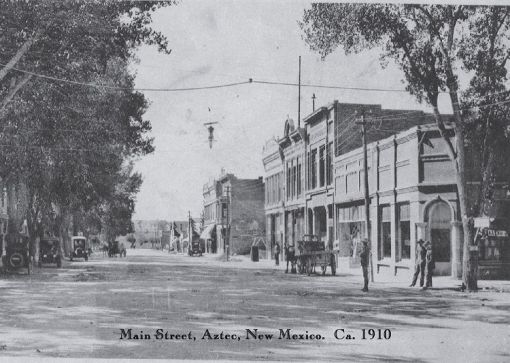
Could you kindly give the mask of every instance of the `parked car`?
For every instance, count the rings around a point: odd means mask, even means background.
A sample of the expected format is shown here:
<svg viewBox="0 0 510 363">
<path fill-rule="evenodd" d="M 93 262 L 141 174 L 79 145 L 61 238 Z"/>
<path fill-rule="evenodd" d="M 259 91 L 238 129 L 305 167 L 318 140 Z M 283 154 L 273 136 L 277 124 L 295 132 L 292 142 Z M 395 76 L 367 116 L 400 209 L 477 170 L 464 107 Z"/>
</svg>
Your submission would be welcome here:
<svg viewBox="0 0 510 363">
<path fill-rule="evenodd" d="M 21 236 L 23 235 L 16 236 L 8 235 L 6 238 L 6 254 L 2 258 L 3 265 L 5 270 L 12 271 L 19 270 L 23 268 L 27 268 L 27 273 L 30 274 L 31 272 L 30 256 L 29 251 L 29 240 L 27 236 Z"/>
<path fill-rule="evenodd" d="M 39 257 L 38 266 L 41 267 L 43 263 L 54 264 L 59 268 L 62 267 L 62 258 L 61 254 L 60 241 L 55 238 L 51 238 L 47 239 L 41 239 L 39 245 Z"/>
<path fill-rule="evenodd" d="M 193 238 L 191 244 L 191 248 L 188 249 L 188 252 L 189 256 L 193 256 L 197 255 L 202 256 L 202 255 L 204 251 L 201 241 L 197 238 Z"/>
<path fill-rule="evenodd" d="M 71 238 L 72 243 L 72 250 L 70 255 L 70 259 L 72 262 L 74 258 L 84 258 L 85 261 L 88 261 L 89 254 L 89 250 L 87 245 L 87 241 L 86 237 L 80 236 L 75 236 Z"/>
</svg>

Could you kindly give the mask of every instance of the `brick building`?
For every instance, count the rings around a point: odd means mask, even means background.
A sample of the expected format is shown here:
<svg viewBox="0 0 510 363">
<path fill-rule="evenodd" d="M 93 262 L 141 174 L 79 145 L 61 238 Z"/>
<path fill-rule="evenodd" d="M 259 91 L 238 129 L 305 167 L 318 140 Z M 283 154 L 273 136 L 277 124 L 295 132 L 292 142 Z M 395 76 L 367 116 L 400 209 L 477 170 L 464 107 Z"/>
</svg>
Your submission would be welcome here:
<svg viewBox="0 0 510 363">
<path fill-rule="evenodd" d="M 264 184 L 262 178 L 252 179 L 238 179 L 234 174 L 222 173 L 218 178 L 204 185 L 203 191 L 204 199 L 204 229 L 201 234 L 201 238 L 207 241 L 207 248 L 211 253 L 225 252 L 226 246 L 230 245 L 230 252 L 237 254 L 248 254 L 255 237 L 261 237 L 265 235 L 264 213 Z"/>
<path fill-rule="evenodd" d="M 458 277 L 462 274 L 462 226 L 460 221 L 454 170 L 443 140 L 434 124 L 433 116 L 419 111 L 382 109 L 380 105 L 345 104 L 336 102 L 321 107 L 303 119 L 304 129 L 295 129 L 290 119 L 285 122 L 284 136 L 275 143 L 266 143 L 263 160 L 267 187 L 265 208 L 268 225 L 268 238 L 272 241 L 282 240 L 292 245 L 304 234 L 315 234 L 339 251 L 339 269 L 360 266 L 355 254 L 358 244 L 366 235 L 363 182 L 363 151 L 361 147 L 360 127 L 355 122 L 362 111 L 379 121 L 368 128 L 368 161 L 371 233 L 373 264 L 376 274 L 409 278 L 414 262 L 416 241 L 421 238 L 432 242 L 436 258 L 436 274 Z M 508 166 L 501 168 L 496 184 L 496 199 L 491 214 L 490 225 L 480 231 L 479 254 L 480 278 L 510 277 L 510 251 L 508 237 L 510 206 L 508 195 L 509 170 Z M 470 198 L 476 198 L 479 191 L 476 154 L 468 151 L 466 172 Z M 276 179 L 281 181 L 273 185 L 271 181 Z M 450 131 L 452 139 L 456 136 Z"/>
</svg>

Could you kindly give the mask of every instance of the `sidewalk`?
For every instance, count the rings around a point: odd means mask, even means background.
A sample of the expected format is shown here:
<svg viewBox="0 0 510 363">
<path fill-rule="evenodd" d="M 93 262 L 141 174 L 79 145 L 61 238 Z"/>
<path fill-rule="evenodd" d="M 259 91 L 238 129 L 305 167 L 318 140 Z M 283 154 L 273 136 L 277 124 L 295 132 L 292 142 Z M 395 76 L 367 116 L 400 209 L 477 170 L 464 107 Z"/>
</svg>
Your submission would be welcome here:
<svg viewBox="0 0 510 363">
<path fill-rule="evenodd" d="M 256 262 L 251 261 L 250 256 L 246 255 L 236 255 L 230 256 L 227 262 L 225 254 L 204 254 L 200 257 L 191 257 L 185 254 L 175 253 L 169 253 L 165 251 L 149 249 L 128 249 L 128 255 L 138 255 L 160 257 L 170 257 L 182 259 L 194 263 L 208 265 L 217 265 L 225 268 L 244 269 L 257 269 L 278 271 L 285 272 L 286 265 L 285 261 L 280 261 L 279 266 L 276 266 L 274 260 L 262 259 Z M 361 268 L 345 269 L 338 271 L 336 276 L 332 276 L 329 267 L 324 278 L 332 278 L 355 284 L 361 283 L 362 279 L 362 273 Z M 479 293 L 488 291 L 506 293 L 510 293 L 510 281 L 506 280 L 478 280 Z M 408 288 L 410 283 L 408 280 L 398 280 L 389 276 L 375 274 L 374 279 L 376 281 L 370 283 L 371 286 L 382 288 Z M 433 290 L 444 290 L 448 289 L 455 290 L 460 289 L 462 281 L 448 276 L 433 276 Z M 316 278 L 321 276 L 319 267 Z M 306 275 L 300 275 L 306 278 Z"/>
</svg>

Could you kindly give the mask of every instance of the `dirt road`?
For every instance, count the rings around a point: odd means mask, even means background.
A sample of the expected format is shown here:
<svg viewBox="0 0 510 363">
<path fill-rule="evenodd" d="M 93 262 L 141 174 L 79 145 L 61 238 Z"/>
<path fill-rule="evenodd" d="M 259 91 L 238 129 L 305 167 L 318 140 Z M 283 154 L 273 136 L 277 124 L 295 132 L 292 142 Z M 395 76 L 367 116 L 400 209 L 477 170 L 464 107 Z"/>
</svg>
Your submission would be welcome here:
<svg viewBox="0 0 510 363">
<path fill-rule="evenodd" d="M 370 361 L 381 359 L 396 361 L 449 361 L 480 362 L 508 361 L 510 354 L 510 294 L 491 291 L 466 294 L 447 289 L 421 290 L 375 283 L 367 295 L 360 291 L 359 276 L 309 276 L 286 274 L 263 263 L 239 262 L 224 263 L 210 257 L 192 257 L 166 254 L 159 251 L 128 250 L 128 259 L 95 256 L 87 262 L 67 262 L 62 269 L 46 267 L 29 276 L 19 275 L 0 278 L 0 356 L 130 358 L 269 360 L 323 360 Z"/>
</svg>

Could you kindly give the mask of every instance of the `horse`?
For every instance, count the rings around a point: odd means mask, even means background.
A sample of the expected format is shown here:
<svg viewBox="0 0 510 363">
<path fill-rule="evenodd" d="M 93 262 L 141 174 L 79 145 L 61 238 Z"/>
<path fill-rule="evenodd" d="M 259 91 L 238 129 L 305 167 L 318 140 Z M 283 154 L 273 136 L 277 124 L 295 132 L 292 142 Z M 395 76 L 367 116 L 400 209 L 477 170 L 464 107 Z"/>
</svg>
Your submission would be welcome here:
<svg viewBox="0 0 510 363">
<path fill-rule="evenodd" d="M 109 248 L 107 244 L 102 244 L 100 249 L 103 253 L 103 257 L 107 257 L 108 255 Z"/>
</svg>

